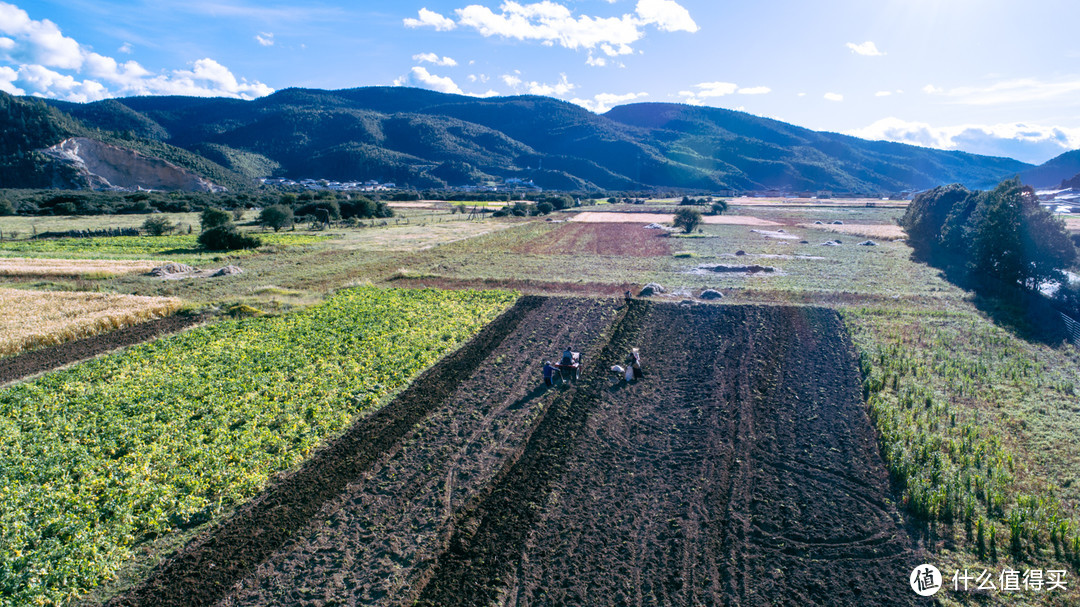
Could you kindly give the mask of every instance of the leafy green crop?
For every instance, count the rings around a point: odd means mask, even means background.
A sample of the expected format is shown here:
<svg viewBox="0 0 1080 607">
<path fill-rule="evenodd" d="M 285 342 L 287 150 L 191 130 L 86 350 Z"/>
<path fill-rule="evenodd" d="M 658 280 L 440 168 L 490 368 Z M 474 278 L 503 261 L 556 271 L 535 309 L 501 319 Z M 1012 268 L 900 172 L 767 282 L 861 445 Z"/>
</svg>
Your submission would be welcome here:
<svg viewBox="0 0 1080 607">
<path fill-rule="evenodd" d="M 208 253 L 197 242 L 197 234 L 158 236 L 122 236 L 83 238 L 67 238 L 32 240 L 11 240 L 0 242 L 0 254 L 58 256 L 78 258 L 117 257 L 136 257 L 143 258 L 181 255 L 186 256 L 198 255 Z M 312 244 L 328 238 L 319 235 L 259 233 L 259 238 L 267 245 L 293 246 Z M 231 256 L 256 253 L 255 250 L 229 252 Z"/>
<path fill-rule="evenodd" d="M 502 292 L 387 290 L 368 287 L 344 291 L 311 310 L 275 317 L 220 322 L 0 390 L 0 606 L 60 603 L 93 587 L 117 571 L 141 539 L 209 520 L 224 508 L 256 493 L 272 474 L 298 464 L 322 440 L 343 430 L 356 415 L 368 412 L 425 367 L 475 333 L 513 301 L 515 295 Z"/>
</svg>

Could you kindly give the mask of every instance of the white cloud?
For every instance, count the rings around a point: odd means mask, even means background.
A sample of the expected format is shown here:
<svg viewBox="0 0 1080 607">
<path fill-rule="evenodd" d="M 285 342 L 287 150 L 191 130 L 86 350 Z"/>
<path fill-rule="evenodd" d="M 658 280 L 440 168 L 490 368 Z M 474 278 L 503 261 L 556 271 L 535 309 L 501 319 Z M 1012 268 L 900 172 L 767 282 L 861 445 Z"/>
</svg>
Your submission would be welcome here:
<svg viewBox="0 0 1080 607">
<path fill-rule="evenodd" d="M 596 57 L 590 52 L 586 61 L 587 65 L 595 67 L 603 67 L 607 65 L 607 59 L 603 57 Z"/>
<path fill-rule="evenodd" d="M 262 46 L 273 46 L 275 42 L 274 39 L 274 34 L 271 32 L 261 32 L 255 36 L 255 40 Z"/>
<path fill-rule="evenodd" d="M 522 83 L 522 79 L 519 76 L 510 74 L 506 74 L 500 77 L 505 84 L 513 88 L 517 88 Z"/>
<path fill-rule="evenodd" d="M 636 7 L 636 13 L 643 23 L 654 24 L 662 31 L 669 32 L 680 31 L 697 32 L 700 28 L 694 21 L 687 10 L 676 2 L 669 0 L 639 0 Z"/>
<path fill-rule="evenodd" d="M 456 26 L 455 22 L 451 19 L 426 8 L 421 8 L 418 13 L 419 19 L 409 18 L 404 19 L 404 25 L 409 28 L 428 27 L 432 27 L 437 31 L 446 31 L 453 30 Z"/>
<path fill-rule="evenodd" d="M 843 95 L 831 92 L 827 92 L 823 97 L 827 100 L 837 102 L 843 101 Z"/>
<path fill-rule="evenodd" d="M 892 91 L 886 91 L 888 90 L 884 91 L 877 91 L 875 94 L 876 97 L 885 97 L 893 95 Z"/>
<path fill-rule="evenodd" d="M 414 61 L 431 63 L 438 66 L 449 67 L 453 67 L 458 65 L 457 61 L 449 57 L 444 56 L 440 58 L 436 53 L 421 53 L 412 56 Z"/>
<path fill-rule="evenodd" d="M 14 5 L 0 2 L 0 34 L 7 36 L 10 41 L 0 54 L 0 58 L 18 64 L 38 64 L 49 68 L 66 69 L 78 69 L 82 63 L 82 51 L 79 44 L 73 39 L 65 36 L 55 24 L 48 20 L 31 20 L 27 12 Z"/>
<path fill-rule="evenodd" d="M 409 86 L 427 89 L 445 93 L 460 94 L 464 94 L 458 85 L 449 77 L 442 77 L 432 74 L 425 68 L 421 66 L 416 66 L 411 69 L 410 73 L 395 80 L 393 84 L 396 86 Z"/>
<path fill-rule="evenodd" d="M 0 2 L 0 60 L 15 65 L 0 68 L 0 89 L 8 92 L 81 102 L 94 101 L 117 96 L 154 95 L 224 96 L 249 99 L 273 93 L 273 89 L 261 83 L 238 79 L 224 66 L 209 57 L 191 63 L 191 68 L 153 73 L 134 61 L 121 62 L 90 50 L 71 38 L 64 36 L 58 27 L 48 20 L 32 20 L 26 12 L 11 4 Z M 126 53 L 133 50 L 130 44 L 124 44 L 119 50 Z"/>
<path fill-rule="evenodd" d="M 881 56 L 885 54 L 877 48 L 874 42 L 870 41 L 866 41 L 860 44 L 848 42 L 846 45 L 851 51 L 853 53 L 864 56 Z"/>
<path fill-rule="evenodd" d="M 736 91 L 740 94 L 747 95 L 758 95 L 770 93 L 771 91 L 770 87 L 760 86 L 755 87 L 741 88 Z"/>
<path fill-rule="evenodd" d="M 973 153 L 996 156 L 1006 156 L 1033 163 L 1040 163 L 1066 151 L 1080 147 L 1080 128 L 1070 128 L 1019 123 L 988 125 L 967 124 L 942 127 L 936 127 L 927 123 L 906 121 L 891 116 L 846 134 L 873 140 L 884 140 L 946 150 L 961 150 Z"/>
<path fill-rule="evenodd" d="M 634 50 L 631 46 L 645 35 L 643 28 L 650 25 L 664 32 L 686 31 L 695 33 L 699 28 L 686 9 L 673 0 L 639 0 L 633 13 L 615 17 L 577 15 L 568 7 L 552 0 L 544 0 L 528 4 L 512 0 L 504 0 L 496 10 L 479 4 L 472 4 L 455 10 L 457 21 L 424 8 L 420 10 L 418 19 L 404 19 L 405 27 L 432 27 L 439 31 L 445 31 L 460 26 L 473 29 L 485 37 L 499 37 L 523 41 L 536 41 L 545 46 L 560 46 L 570 49 L 598 50 L 610 57 L 632 54 Z M 595 66 L 604 64 L 590 53 L 589 64 Z"/>
<path fill-rule="evenodd" d="M 1080 79 L 1063 79 L 1055 81 L 1044 81 L 1031 78 L 1023 78 L 997 82 L 986 86 L 976 87 L 959 87 L 946 90 L 942 88 L 928 85 L 922 89 L 925 93 L 943 95 L 954 103 L 970 105 L 998 105 L 1017 104 L 1044 101 L 1055 97 L 1070 96 L 1080 93 Z"/>
<path fill-rule="evenodd" d="M 649 95 L 645 92 L 637 93 L 615 94 L 607 93 L 602 93 L 594 96 L 591 100 L 578 98 L 570 99 L 570 102 L 581 106 L 595 113 L 600 114 L 606 112 L 616 105 L 646 97 Z"/>
<path fill-rule="evenodd" d="M 133 46 L 129 43 L 123 43 L 117 50 L 122 53 L 129 54 L 133 53 Z"/>
<path fill-rule="evenodd" d="M 691 105 L 704 105 L 706 99 L 721 97 L 737 93 L 750 94 L 760 94 L 770 92 L 767 87 L 740 88 L 737 84 L 728 82 L 717 81 L 698 83 L 692 87 L 697 90 L 687 91 L 680 91 L 679 96 L 683 97 L 684 102 Z"/>
</svg>

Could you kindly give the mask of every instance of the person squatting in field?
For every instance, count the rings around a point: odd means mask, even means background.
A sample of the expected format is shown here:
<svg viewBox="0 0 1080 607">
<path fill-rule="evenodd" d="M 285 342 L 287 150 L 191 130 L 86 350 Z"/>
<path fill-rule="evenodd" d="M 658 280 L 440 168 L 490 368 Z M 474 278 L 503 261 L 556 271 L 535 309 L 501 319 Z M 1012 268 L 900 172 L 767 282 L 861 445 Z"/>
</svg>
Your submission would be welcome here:
<svg viewBox="0 0 1080 607">
<path fill-rule="evenodd" d="M 632 369 L 632 379 L 643 379 L 643 373 L 641 367 L 641 361 L 639 348 L 633 347 L 627 359 L 628 368 Z"/>
</svg>

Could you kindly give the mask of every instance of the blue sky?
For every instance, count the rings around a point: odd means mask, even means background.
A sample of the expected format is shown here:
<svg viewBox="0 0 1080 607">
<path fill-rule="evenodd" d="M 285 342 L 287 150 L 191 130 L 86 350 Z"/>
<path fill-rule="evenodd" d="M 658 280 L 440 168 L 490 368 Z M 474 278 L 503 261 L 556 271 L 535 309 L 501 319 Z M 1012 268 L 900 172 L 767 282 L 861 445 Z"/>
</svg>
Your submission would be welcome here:
<svg viewBox="0 0 1080 607">
<path fill-rule="evenodd" d="M 333 89 L 394 84 L 475 95 L 541 94 L 567 100 L 599 112 L 619 104 L 638 101 L 691 103 L 741 110 L 816 129 L 1041 162 L 1080 145 L 1080 36 L 1074 35 L 1080 4 L 1061 0 L 830 0 L 826 1 L 593 0 L 300 2 L 233 0 L 0 0 L 0 91 L 81 101 L 140 94 L 213 95 L 252 98 L 293 86 Z"/>
</svg>

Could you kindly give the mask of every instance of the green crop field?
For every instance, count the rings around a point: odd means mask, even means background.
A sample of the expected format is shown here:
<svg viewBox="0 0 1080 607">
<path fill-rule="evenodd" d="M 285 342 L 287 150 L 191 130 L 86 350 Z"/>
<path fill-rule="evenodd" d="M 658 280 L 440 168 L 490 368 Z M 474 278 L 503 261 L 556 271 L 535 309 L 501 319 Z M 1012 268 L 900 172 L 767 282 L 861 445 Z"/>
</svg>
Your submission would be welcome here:
<svg viewBox="0 0 1080 607">
<path fill-rule="evenodd" d="M 204 521 L 260 489 L 271 475 L 299 463 L 322 440 L 342 430 L 354 416 L 371 411 L 425 367 L 477 331 L 514 300 L 513 293 L 385 290 L 370 287 L 347 290 L 305 311 L 276 317 L 220 322 L 0 390 L 0 604 L 14 606 L 69 599 L 103 582 L 131 557 L 133 547 L 146 537 Z"/>
</svg>

